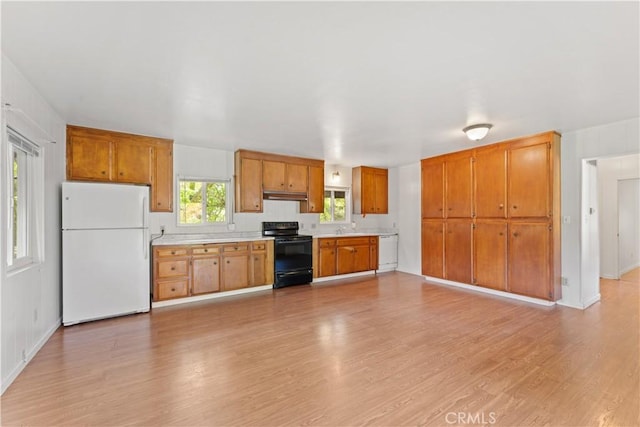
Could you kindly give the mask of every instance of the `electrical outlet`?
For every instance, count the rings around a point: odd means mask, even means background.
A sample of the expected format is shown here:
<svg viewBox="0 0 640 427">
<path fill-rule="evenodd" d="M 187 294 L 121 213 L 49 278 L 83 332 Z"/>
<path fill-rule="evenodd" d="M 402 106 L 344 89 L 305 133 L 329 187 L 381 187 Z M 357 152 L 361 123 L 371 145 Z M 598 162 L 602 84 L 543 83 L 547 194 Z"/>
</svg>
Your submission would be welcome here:
<svg viewBox="0 0 640 427">
<path fill-rule="evenodd" d="M 38 320 L 38 310 L 36 309 L 34 309 L 34 322 L 37 322 Z"/>
<path fill-rule="evenodd" d="M 26 351 L 23 349 L 21 353 L 23 362 L 26 362 L 27 360 Z"/>
<path fill-rule="evenodd" d="M 304 223 L 300 223 L 300 229 L 304 229 Z"/>
<path fill-rule="evenodd" d="M 561 277 L 561 282 L 562 286 L 568 286 L 568 278 L 564 277 Z"/>
<path fill-rule="evenodd" d="M 316 224 L 314 223 L 312 223 L 311 228 L 314 229 L 316 228 Z"/>
</svg>

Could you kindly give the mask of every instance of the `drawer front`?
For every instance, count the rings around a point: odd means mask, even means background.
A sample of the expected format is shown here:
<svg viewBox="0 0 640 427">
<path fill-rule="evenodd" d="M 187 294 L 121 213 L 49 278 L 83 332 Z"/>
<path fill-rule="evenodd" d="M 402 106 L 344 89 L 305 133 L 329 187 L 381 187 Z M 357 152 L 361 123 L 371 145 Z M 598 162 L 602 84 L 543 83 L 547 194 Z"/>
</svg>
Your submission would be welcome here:
<svg viewBox="0 0 640 427">
<path fill-rule="evenodd" d="M 350 238 L 342 238 L 338 239 L 338 243 L 337 241 L 338 246 L 350 246 L 365 245 L 369 245 L 369 237 L 354 237 Z"/>
<path fill-rule="evenodd" d="M 371 237 L 370 236 L 369 241 L 371 245 L 375 245 L 378 244 L 378 238 L 376 235 L 375 237 Z"/>
<path fill-rule="evenodd" d="M 225 245 L 223 248 L 223 252 L 227 253 L 240 252 L 244 252 L 248 251 L 249 247 L 249 245 L 244 243 L 242 244 Z"/>
<path fill-rule="evenodd" d="M 319 248 L 320 247 L 332 247 L 336 245 L 336 239 L 326 239 L 320 238 L 322 239 L 318 239 Z"/>
<path fill-rule="evenodd" d="M 202 255 L 215 254 L 219 254 L 220 252 L 220 247 L 218 246 L 208 246 L 206 247 L 201 247 L 192 249 L 193 256 L 194 255 Z"/>
<path fill-rule="evenodd" d="M 266 248 L 266 243 L 264 242 L 253 242 L 252 245 L 252 250 L 257 251 L 264 251 Z"/>
<path fill-rule="evenodd" d="M 168 247 L 166 248 L 157 248 L 156 251 L 156 255 L 159 257 L 167 257 L 182 256 L 186 256 L 188 253 L 188 248 L 182 247 Z"/>
<path fill-rule="evenodd" d="M 153 295 L 155 300 L 164 300 L 168 299 L 184 297 L 188 296 L 188 278 L 178 280 L 162 281 L 157 281 L 157 295 Z"/>
<path fill-rule="evenodd" d="M 180 276 L 186 276 L 188 273 L 188 259 L 182 259 L 176 260 L 157 261 L 158 270 L 158 278 L 164 278 Z"/>
</svg>

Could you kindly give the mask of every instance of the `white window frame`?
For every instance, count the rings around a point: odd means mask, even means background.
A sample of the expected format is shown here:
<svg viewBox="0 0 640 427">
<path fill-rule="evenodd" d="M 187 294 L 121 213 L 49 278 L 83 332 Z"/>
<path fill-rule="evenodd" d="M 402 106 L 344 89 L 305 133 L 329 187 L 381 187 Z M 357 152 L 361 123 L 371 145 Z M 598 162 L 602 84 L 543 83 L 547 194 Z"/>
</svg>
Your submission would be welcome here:
<svg viewBox="0 0 640 427">
<path fill-rule="evenodd" d="M 9 126 L 5 126 L 5 134 L 7 145 L 7 185 L 6 189 L 7 199 L 7 222 L 6 226 L 7 236 L 7 252 L 6 257 L 7 273 L 25 269 L 33 265 L 40 264 L 43 260 L 44 207 L 43 176 L 43 164 L 44 150 L 19 132 Z M 19 166 L 19 180 L 20 184 L 18 190 L 19 209 L 18 214 L 20 218 L 18 222 L 19 227 L 17 239 L 21 248 L 20 253 L 14 256 L 14 234 L 13 213 L 14 208 L 13 191 L 13 160 L 15 152 L 22 154 Z"/>
<path fill-rule="evenodd" d="M 330 191 L 332 192 L 331 203 L 331 221 L 320 221 L 320 224 L 339 224 L 337 225 L 350 224 L 351 222 L 351 213 L 352 209 L 351 192 L 351 187 L 330 186 L 326 186 L 324 189 L 325 192 Z M 335 221 L 334 218 L 334 191 L 345 191 L 345 220 L 341 221 Z M 323 210 L 324 208 L 324 192 L 323 194 Z"/>
<path fill-rule="evenodd" d="M 176 183 L 176 226 L 190 228 L 197 227 L 217 227 L 226 229 L 228 225 L 232 223 L 233 219 L 232 218 L 233 213 L 231 195 L 231 180 L 229 179 L 220 178 L 183 176 L 177 176 Z M 190 181 L 206 183 L 221 183 L 225 184 L 225 192 L 226 196 L 225 205 L 225 222 L 206 222 L 206 206 L 204 202 L 206 198 L 203 193 L 202 214 L 203 222 L 196 224 L 189 224 L 181 223 L 180 218 L 181 205 L 180 194 L 180 183 L 183 181 Z"/>
</svg>

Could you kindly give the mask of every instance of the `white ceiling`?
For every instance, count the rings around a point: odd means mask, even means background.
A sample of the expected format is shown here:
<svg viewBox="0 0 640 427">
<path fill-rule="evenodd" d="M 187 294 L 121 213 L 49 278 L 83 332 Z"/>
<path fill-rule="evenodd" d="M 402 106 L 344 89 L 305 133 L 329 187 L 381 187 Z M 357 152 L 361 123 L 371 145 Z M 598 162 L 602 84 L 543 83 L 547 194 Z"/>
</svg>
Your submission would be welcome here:
<svg viewBox="0 0 640 427">
<path fill-rule="evenodd" d="M 280 3 L 208 2 L 2 2 L 2 50 L 68 123 L 171 138 L 177 143 L 231 150 L 243 148 L 326 159 L 327 164 L 393 166 L 415 162 L 421 157 L 473 147 L 460 130 L 468 124 L 488 121 L 495 126 L 482 144 L 549 130 L 565 132 L 639 116 L 639 32 L 639 2 L 284 2 Z"/>
</svg>

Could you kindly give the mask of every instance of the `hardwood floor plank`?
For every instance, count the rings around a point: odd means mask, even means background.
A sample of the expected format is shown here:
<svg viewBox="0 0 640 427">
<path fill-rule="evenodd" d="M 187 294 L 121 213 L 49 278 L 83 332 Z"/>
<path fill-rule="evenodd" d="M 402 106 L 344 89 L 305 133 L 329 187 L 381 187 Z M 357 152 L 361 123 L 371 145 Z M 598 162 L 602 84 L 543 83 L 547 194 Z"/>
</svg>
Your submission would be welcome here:
<svg viewBox="0 0 640 427">
<path fill-rule="evenodd" d="M 334 426 L 341 425 L 555 425 L 640 425 L 639 285 L 632 281 L 602 281 L 602 301 L 584 311 L 563 307 L 545 307 L 426 283 L 421 277 L 400 273 L 388 273 L 314 285 L 282 289 L 159 309 L 151 313 L 89 323 L 59 329 L 1 398 L 2 425 L 177 425 Z"/>
</svg>

